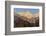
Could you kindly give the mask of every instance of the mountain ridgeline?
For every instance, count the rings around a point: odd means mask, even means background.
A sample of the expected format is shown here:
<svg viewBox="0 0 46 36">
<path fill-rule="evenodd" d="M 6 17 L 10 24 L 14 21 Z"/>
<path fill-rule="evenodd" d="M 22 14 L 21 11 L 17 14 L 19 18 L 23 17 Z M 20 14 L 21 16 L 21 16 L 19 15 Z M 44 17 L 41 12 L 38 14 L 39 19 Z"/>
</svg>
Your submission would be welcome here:
<svg viewBox="0 0 46 36">
<path fill-rule="evenodd" d="M 14 27 L 38 27 L 39 25 L 39 13 L 34 14 L 27 12 L 24 12 L 20 13 L 14 13 Z"/>
</svg>

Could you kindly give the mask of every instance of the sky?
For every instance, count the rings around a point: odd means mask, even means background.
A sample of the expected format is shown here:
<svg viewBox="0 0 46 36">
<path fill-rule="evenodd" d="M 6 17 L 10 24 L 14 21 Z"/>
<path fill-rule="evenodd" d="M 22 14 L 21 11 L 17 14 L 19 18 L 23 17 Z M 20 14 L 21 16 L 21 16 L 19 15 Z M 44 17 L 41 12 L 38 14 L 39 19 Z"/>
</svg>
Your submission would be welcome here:
<svg viewBox="0 0 46 36">
<path fill-rule="evenodd" d="M 14 10 L 16 13 L 26 11 L 27 12 L 28 11 L 32 13 L 35 13 L 39 12 L 39 9 L 35 9 L 31 8 L 32 9 L 26 8 L 15 8 Z"/>
</svg>

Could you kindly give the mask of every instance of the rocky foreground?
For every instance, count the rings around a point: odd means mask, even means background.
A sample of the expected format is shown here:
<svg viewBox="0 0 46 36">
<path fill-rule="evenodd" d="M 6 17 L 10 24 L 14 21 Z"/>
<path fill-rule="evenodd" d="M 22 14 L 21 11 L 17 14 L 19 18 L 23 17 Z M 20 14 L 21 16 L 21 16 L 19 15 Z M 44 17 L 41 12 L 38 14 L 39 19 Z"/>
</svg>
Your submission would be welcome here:
<svg viewBox="0 0 46 36">
<path fill-rule="evenodd" d="M 34 14 L 30 13 L 18 13 L 20 14 L 15 14 L 14 17 L 14 27 L 38 27 L 39 25 L 39 14 L 38 13 Z"/>
</svg>

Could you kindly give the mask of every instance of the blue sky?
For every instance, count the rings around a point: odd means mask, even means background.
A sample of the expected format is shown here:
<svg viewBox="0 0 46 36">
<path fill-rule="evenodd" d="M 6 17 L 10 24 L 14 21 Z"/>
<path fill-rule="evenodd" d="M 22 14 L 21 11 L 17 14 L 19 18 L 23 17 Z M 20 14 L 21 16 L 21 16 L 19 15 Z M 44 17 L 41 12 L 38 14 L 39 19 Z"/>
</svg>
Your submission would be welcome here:
<svg viewBox="0 0 46 36">
<path fill-rule="evenodd" d="M 33 13 L 35 13 L 39 12 L 39 9 L 35 9 L 31 8 L 32 9 L 26 8 L 17 8 L 13 9 L 16 10 L 14 11 L 18 13 L 19 12 L 25 11 L 29 11 Z"/>
</svg>

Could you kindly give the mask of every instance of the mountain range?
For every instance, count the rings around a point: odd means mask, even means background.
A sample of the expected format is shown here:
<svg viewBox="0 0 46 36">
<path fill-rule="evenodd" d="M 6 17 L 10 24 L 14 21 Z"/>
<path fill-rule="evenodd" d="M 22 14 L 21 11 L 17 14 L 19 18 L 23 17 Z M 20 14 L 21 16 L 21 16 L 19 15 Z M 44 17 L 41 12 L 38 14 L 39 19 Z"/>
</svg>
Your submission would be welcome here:
<svg viewBox="0 0 46 36">
<path fill-rule="evenodd" d="M 33 25 L 37 26 L 35 25 L 39 25 L 39 13 L 31 14 L 33 13 L 27 12 L 21 12 L 23 13 L 19 12 L 21 13 L 14 13 L 15 19 L 14 17 L 15 22 L 17 20 L 16 17 L 19 18 L 18 21 L 19 19 L 22 20 L 21 23 L 21 25 L 23 21 L 30 23 L 30 25 L 32 25 L 31 23 L 35 23 Z M 25 24 L 27 24 L 26 22 Z M 23 22 L 23 24 L 24 24 L 24 23 Z M 36 23 L 37 23 L 38 24 L 36 24 Z"/>
</svg>

